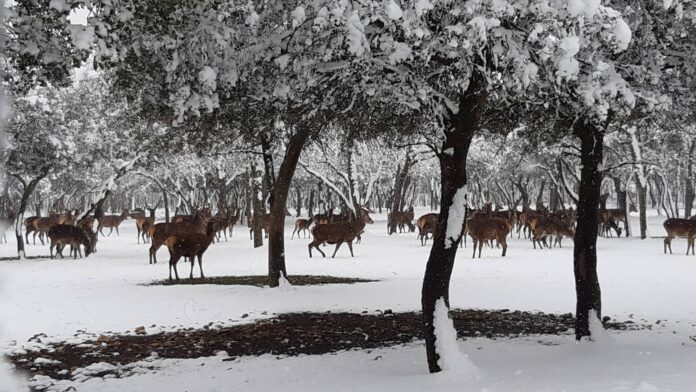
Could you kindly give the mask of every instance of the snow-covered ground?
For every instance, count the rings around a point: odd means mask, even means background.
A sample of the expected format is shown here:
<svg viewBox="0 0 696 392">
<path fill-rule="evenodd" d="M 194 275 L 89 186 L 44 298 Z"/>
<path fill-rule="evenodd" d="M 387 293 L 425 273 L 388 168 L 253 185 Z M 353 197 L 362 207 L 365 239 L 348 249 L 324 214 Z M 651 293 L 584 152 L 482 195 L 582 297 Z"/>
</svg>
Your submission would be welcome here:
<svg viewBox="0 0 696 392">
<path fill-rule="evenodd" d="M 117 380 L 92 380 L 78 386 L 79 391 L 151 390 L 148 385 L 175 391 L 226 390 L 232 385 L 241 390 L 341 390 L 421 390 L 432 388 L 480 391 L 610 391 L 693 390 L 696 378 L 691 369 L 696 359 L 696 343 L 688 337 L 696 335 L 696 256 L 685 256 L 685 240 L 674 241 L 675 255 L 663 255 L 662 239 L 599 239 L 599 275 L 602 288 L 604 315 L 661 323 L 651 330 L 613 333 L 614 343 L 576 345 L 570 336 L 497 340 L 473 339 L 459 344 L 479 368 L 478 377 L 464 381 L 426 375 L 424 348 L 420 344 L 399 348 L 277 359 L 268 356 L 224 362 L 219 358 L 156 361 L 159 370 Z M 292 311 L 334 311 L 419 310 L 420 288 L 429 247 L 421 247 L 414 233 L 387 236 L 384 215 L 378 215 L 351 257 L 347 248 L 340 249 L 336 259 L 308 258 L 307 239 L 290 240 L 291 226 L 287 229 L 286 253 L 289 274 L 315 274 L 379 279 L 376 283 L 298 287 L 283 290 L 242 286 L 145 286 L 141 284 L 167 277 L 167 249 L 161 248 L 157 265 L 148 265 L 147 245 L 137 245 L 133 220 L 125 221 L 120 237 L 100 238 L 98 253 L 86 259 L 0 261 L 0 328 L 3 345 L 16 340 L 20 345 L 30 337 L 41 332 L 58 339 L 69 339 L 80 330 L 93 333 L 130 331 L 144 325 L 149 331 L 214 323 L 230 324 Z M 501 258 L 499 249 L 484 249 L 482 259 L 471 260 L 471 247 L 459 252 L 451 283 L 451 306 L 459 308 L 502 308 L 563 313 L 574 312 L 575 300 L 572 261 L 572 241 L 566 240 L 565 249 L 533 250 L 529 240 L 510 240 L 507 258 Z M 236 227 L 233 239 L 212 246 L 203 259 L 206 276 L 266 274 L 266 248 L 253 249 L 246 228 Z M 650 233 L 663 236 L 661 217 L 650 217 Z M 0 257 L 16 254 L 12 237 L 9 244 L 0 245 Z M 27 255 L 48 254 L 48 246 L 27 246 Z M 188 265 L 180 262 L 180 274 L 187 275 Z M 537 339 L 554 344 L 542 346 Z M 200 384 L 202 379 L 216 381 Z"/>
</svg>

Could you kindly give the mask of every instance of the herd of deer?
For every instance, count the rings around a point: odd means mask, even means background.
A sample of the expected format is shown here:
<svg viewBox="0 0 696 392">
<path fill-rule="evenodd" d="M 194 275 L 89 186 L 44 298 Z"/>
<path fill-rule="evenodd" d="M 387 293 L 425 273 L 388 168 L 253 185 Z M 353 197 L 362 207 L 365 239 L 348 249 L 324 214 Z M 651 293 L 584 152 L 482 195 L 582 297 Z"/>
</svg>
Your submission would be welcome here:
<svg viewBox="0 0 696 392">
<path fill-rule="evenodd" d="M 574 238 L 575 214 L 572 209 L 563 211 L 551 212 L 544 210 L 535 211 L 530 209 L 523 211 L 514 210 L 494 211 L 489 204 L 482 209 L 469 209 L 462 228 L 460 245 L 465 246 L 467 235 L 472 238 L 474 245 L 474 258 L 478 247 L 480 259 L 483 244 L 495 240 L 502 248 L 502 256 L 505 256 L 507 248 L 506 237 L 517 232 L 518 239 L 522 235 L 530 238 L 536 250 L 538 244 L 540 249 L 556 246 L 562 247 L 562 238 L 567 237 Z M 418 218 L 415 227 L 411 222 L 414 216 L 412 207 L 404 212 L 391 212 L 388 216 L 388 234 L 396 233 L 397 227 L 401 233 L 408 227 L 411 233 L 418 227 L 418 237 L 423 247 L 426 243 L 428 238 L 434 236 L 439 226 L 439 213 L 428 213 Z M 611 236 L 611 228 L 616 231 L 617 236 L 621 235 L 622 229 L 618 226 L 618 222 L 624 222 L 625 216 L 622 210 L 614 209 L 605 209 L 598 213 L 599 232 L 607 236 Z M 547 238 L 553 238 L 553 243 L 549 245 Z"/>
<path fill-rule="evenodd" d="M 55 250 L 62 258 L 64 246 L 71 245 L 70 255 L 75 258 L 82 257 L 82 246 L 85 257 L 96 251 L 98 233 L 109 237 L 114 230 L 119 235 L 119 227 L 126 218 L 135 219 L 138 242 L 150 243 L 149 256 L 151 264 L 157 263 L 156 252 L 164 244 L 170 252 L 169 279 L 174 275 L 179 280 L 176 264 L 183 257 L 192 263 L 189 278 L 193 278 L 194 260 L 198 260 L 201 277 L 205 277 L 202 270 L 202 255 L 217 238 L 219 242 L 222 236 L 227 240 L 227 230 L 231 236 L 233 227 L 239 219 L 239 210 L 234 214 L 224 209 L 213 216 L 208 208 L 196 210 L 190 215 L 175 215 L 169 223 L 155 223 L 155 211 L 158 206 L 147 206 L 148 216 L 143 209 L 132 212 L 125 210 L 119 215 L 86 216 L 77 221 L 81 211 L 77 210 L 68 213 L 52 214 L 47 217 L 34 216 L 24 219 L 25 234 L 24 239 L 29 245 L 29 236 L 32 232 L 35 245 L 37 234 L 43 246 L 47 237 L 50 242 L 51 259 Z M 460 245 L 466 246 L 466 236 L 472 237 L 474 247 L 472 257 L 476 257 L 477 246 L 480 259 L 484 242 L 492 245 L 494 240 L 502 249 L 502 256 L 506 256 L 507 246 L 506 238 L 516 232 L 518 237 L 529 238 L 535 248 L 562 246 L 563 237 L 574 238 L 575 213 L 572 209 L 554 212 L 543 210 L 493 210 L 489 204 L 482 209 L 469 209 L 462 228 Z M 336 245 L 333 258 L 342 244 L 346 242 L 353 257 L 353 241 L 360 242 L 365 225 L 374 223 L 369 214 L 373 211 L 361 207 L 358 211 L 358 219 L 353 218 L 354 214 L 346 210 L 339 214 L 327 213 L 296 219 L 291 239 L 296 235 L 306 237 L 308 232 L 314 237 L 307 247 L 311 258 L 313 248 L 326 256 L 319 246 L 323 244 Z M 388 213 L 387 233 L 418 231 L 418 238 L 423 246 L 438 232 L 439 216 L 436 212 L 420 216 L 413 225 L 414 210 L 412 206 L 405 211 Z M 696 235 L 696 215 L 688 219 L 669 218 L 663 223 L 667 236 L 664 240 L 664 251 L 672 253 L 671 240 L 678 237 L 688 239 L 687 254 L 694 251 Z M 599 235 L 611 236 L 613 230 L 619 237 L 625 228 L 626 213 L 617 209 L 605 209 L 598 212 Z M 0 218 L 1 241 L 7 242 L 4 231 L 13 224 L 14 218 Z M 260 227 L 267 232 L 270 221 L 270 214 L 262 214 Z M 251 236 L 253 229 L 253 216 L 247 218 Z M 103 229 L 110 229 L 105 235 Z M 97 230 L 93 229 L 96 220 Z"/>
</svg>

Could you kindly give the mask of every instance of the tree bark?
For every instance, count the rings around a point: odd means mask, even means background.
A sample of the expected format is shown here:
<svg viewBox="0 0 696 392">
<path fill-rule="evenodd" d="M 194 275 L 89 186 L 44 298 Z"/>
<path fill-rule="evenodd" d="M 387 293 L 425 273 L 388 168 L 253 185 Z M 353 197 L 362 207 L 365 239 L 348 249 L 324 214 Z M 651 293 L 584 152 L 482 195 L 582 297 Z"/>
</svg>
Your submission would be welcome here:
<svg viewBox="0 0 696 392">
<path fill-rule="evenodd" d="M 487 101 L 486 78 L 477 70 L 471 78 L 468 90 L 459 98 L 459 111 L 455 114 L 450 114 L 446 138 L 439 156 L 441 175 L 441 211 L 439 215 L 439 229 L 435 235 L 426 268 L 422 290 L 422 309 L 428 366 L 431 373 L 439 372 L 441 369 L 438 363 L 440 356 L 436 349 L 436 337 L 433 323 L 436 302 L 442 298 L 449 308 L 449 284 L 460 237 L 447 247 L 445 240 L 450 211 L 455 193 L 467 185 L 466 164 L 468 152 L 473 136 L 478 129 Z"/>
<path fill-rule="evenodd" d="M 250 189 L 252 190 L 251 195 L 253 210 L 252 228 L 254 248 L 257 248 L 263 246 L 263 235 L 262 222 L 264 214 L 264 209 L 263 196 L 258 194 L 262 193 L 261 188 L 263 188 L 261 175 L 254 164 L 252 163 L 250 180 L 251 184 Z"/>
<path fill-rule="evenodd" d="M 589 327 L 589 318 L 593 316 L 593 310 L 601 320 L 601 293 L 596 268 L 597 262 L 596 243 L 598 231 L 597 218 L 602 175 L 599 169 L 603 156 L 603 143 L 604 131 L 595 125 L 588 121 L 577 120 L 573 129 L 575 135 L 581 140 L 581 175 L 578 198 L 577 213 L 578 218 L 574 244 L 574 269 L 577 299 L 575 333 L 577 340 L 591 335 Z"/>
<path fill-rule="evenodd" d="M 37 176 L 28 183 L 25 184 L 24 181 L 19 180 L 25 185 L 20 203 L 15 220 L 15 234 L 17 242 L 17 253 L 19 258 L 22 259 L 26 256 L 24 239 L 21 231 L 23 226 L 24 216 L 30 198 L 39 182 L 46 177 L 50 169 L 49 167 L 43 167 Z"/>
<path fill-rule="evenodd" d="M 281 274 L 287 276 L 285 260 L 284 237 L 284 224 L 287 198 L 290 187 L 300 156 L 305 144 L 309 138 L 311 132 L 309 127 L 305 126 L 298 126 L 294 135 L 290 138 L 283 161 L 280 167 L 277 178 L 272 189 L 268 245 L 269 243 L 268 264 L 268 275 L 270 287 L 278 287 Z"/>
<path fill-rule="evenodd" d="M 696 148 L 696 140 L 690 142 L 690 144 L 686 170 L 685 187 L 684 205 L 685 211 L 685 218 L 689 218 L 692 214 L 692 208 L 694 200 L 696 197 L 694 190 L 694 176 L 693 169 L 694 151 Z"/>
<path fill-rule="evenodd" d="M 640 233 L 641 239 L 647 238 L 647 215 L 646 211 L 647 197 L 647 186 L 641 186 L 640 181 L 636 177 L 636 189 L 638 196 L 638 202 L 640 229 Z"/>
</svg>

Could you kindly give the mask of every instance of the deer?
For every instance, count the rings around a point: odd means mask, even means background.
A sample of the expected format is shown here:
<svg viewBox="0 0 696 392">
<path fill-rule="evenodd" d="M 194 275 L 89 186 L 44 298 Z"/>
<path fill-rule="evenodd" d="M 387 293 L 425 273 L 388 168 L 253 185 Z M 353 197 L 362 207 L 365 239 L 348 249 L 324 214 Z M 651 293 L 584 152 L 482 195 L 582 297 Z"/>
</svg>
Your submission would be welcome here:
<svg viewBox="0 0 696 392">
<path fill-rule="evenodd" d="M 165 242 L 170 253 L 169 270 L 169 279 L 171 282 L 172 278 L 171 272 L 173 267 L 176 280 L 179 280 L 177 268 L 177 264 L 181 257 L 189 258 L 191 265 L 191 269 L 189 278 L 193 280 L 193 271 L 195 264 L 195 259 L 197 256 L 201 278 L 205 278 L 202 268 L 202 256 L 213 241 L 215 236 L 215 225 L 213 221 L 209 221 L 206 225 L 205 233 L 195 232 L 184 232 L 173 234 L 166 239 Z"/>
<path fill-rule="evenodd" d="M 37 219 L 41 217 L 37 216 L 30 216 L 32 217 L 25 218 L 23 222 L 25 229 L 25 238 L 26 244 L 29 244 L 28 237 L 30 233 L 34 232 L 35 229 L 34 222 Z M 35 236 L 34 238 L 34 246 L 35 244 Z"/>
<path fill-rule="evenodd" d="M 535 250 L 537 242 L 542 250 L 545 245 L 549 249 L 550 247 L 546 241 L 546 235 L 554 237 L 553 246 L 557 244 L 562 248 L 562 240 L 565 235 L 573 239 L 575 234 L 573 227 L 565 221 L 556 217 L 546 217 L 538 219 L 532 232 L 532 240 Z"/>
<path fill-rule="evenodd" d="M 103 228 L 109 228 L 110 230 L 107 236 L 110 236 L 114 229 L 116 230 L 118 236 L 120 236 L 119 227 L 122 222 L 129 217 L 129 213 L 127 209 L 124 209 L 121 215 L 102 215 L 96 218 L 98 223 L 97 232 L 98 232 L 105 236 L 103 232 Z"/>
<path fill-rule="evenodd" d="M 184 235 L 188 233 L 204 233 L 206 229 L 209 220 L 203 213 L 197 212 L 194 221 L 191 223 L 181 222 L 159 223 L 149 226 L 148 233 L 151 239 L 151 245 L 149 251 L 149 264 L 157 264 L 156 254 L 157 250 L 165 243 L 166 239 L 174 235 Z"/>
<path fill-rule="evenodd" d="M 497 240 L 502 247 L 502 256 L 505 257 L 507 248 L 506 237 L 510 232 L 511 228 L 510 224 L 504 220 L 497 218 L 473 217 L 468 220 L 466 224 L 469 236 L 473 239 L 473 253 L 472 258 L 476 258 L 476 248 L 478 244 L 479 258 L 481 258 L 481 251 L 484 242 L 490 240 Z"/>
<path fill-rule="evenodd" d="M 666 253 L 668 248 L 671 255 L 672 254 L 671 241 L 676 237 L 687 237 L 687 249 L 686 254 L 689 255 L 689 249 L 691 249 L 694 255 L 694 238 L 696 235 L 696 220 L 673 218 L 668 218 L 662 225 L 667 233 L 667 236 L 664 240 L 664 253 Z"/>
<path fill-rule="evenodd" d="M 213 224 L 214 222 L 215 236 L 219 243 L 221 234 L 223 235 L 226 241 L 228 240 L 227 235 L 227 229 L 230 225 L 230 214 L 225 207 L 217 213 L 212 219 Z"/>
<path fill-rule="evenodd" d="M 296 219 L 295 223 L 295 227 L 291 237 L 291 239 L 295 239 L 294 238 L 295 233 L 297 233 L 299 238 L 301 232 L 304 233 L 311 231 L 309 229 L 310 226 L 313 222 L 313 216 L 308 219 L 300 218 Z M 305 238 L 307 237 L 302 237 Z"/>
<path fill-rule="evenodd" d="M 609 237 L 611 236 L 611 229 L 615 229 L 614 230 L 619 238 L 622 232 L 622 228 L 618 226 L 618 222 L 625 222 L 625 215 L 624 211 L 619 209 L 606 209 L 604 210 L 598 211 L 598 221 L 600 232 L 602 235 Z M 625 223 L 623 224 L 625 227 Z"/>
<path fill-rule="evenodd" d="M 34 244 L 37 233 L 42 245 L 44 245 L 44 237 L 48 232 L 53 225 L 59 224 L 61 218 L 57 215 L 53 215 L 48 217 L 40 217 L 34 220 L 33 219 L 34 235 L 33 233 Z"/>
<path fill-rule="evenodd" d="M 187 215 L 175 215 L 172 219 L 172 223 L 192 223 L 196 220 L 196 215 L 200 213 L 208 219 L 212 218 L 211 212 L 209 208 L 205 207 L 199 210 L 193 208 L 193 214 Z"/>
<path fill-rule="evenodd" d="M 354 257 L 352 243 L 362 232 L 366 223 L 363 219 L 315 225 L 311 232 L 314 239 L 308 246 L 310 259 L 312 256 L 312 248 L 316 248 L 321 253 L 323 257 L 327 257 L 319 247 L 323 243 L 336 244 L 335 250 L 332 256 L 333 259 L 342 243 L 347 243 L 352 257 Z"/>
<path fill-rule="evenodd" d="M 79 245 L 85 246 L 85 257 L 88 257 L 93 251 L 96 244 L 96 234 L 83 227 L 64 224 L 55 224 L 48 231 L 48 236 L 50 240 L 50 251 L 51 259 L 54 259 L 53 249 L 57 247 L 57 254 L 64 258 L 62 252 L 65 245 L 70 245 L 71 249 L 70 253 L 76 260 L 78 253 L 82 259 L 82 252 Z"/>
<path fill-rule="evenodd" d="M 143 243 L 147 243 L 147 239 L 148 231 L 149 227 L 153 225 L 155 221 L 155 213 L 160 203 L 158 202 L 152 209 L 146 204 L 149 216 L 145 217 L 144 215 L 141 217 L 136 219 L 137 237 L 138 244 L 140 243 L 140 239 L 142 236 Z"/>
<path fill-rule="evenodd" d="M 415 231 L 415 227 L 412 223 L 414 216 L 414 210 L 412 206 L 408 210 L 401 212 L 397 211 L 393 211 L 388 214 L 388 234 L 395 233 L 398 227 L 400 234 L 405 230 L 405 226 L 408 226 L 410 232 Z"/>
<path fill-rule="evenodd" d="M 438 229 L 439 225 L 438 221 L 439 217 L 439 213 L 430 213 L 420 216 L 416 222 L 419 232 L 418 237 L 423 247 L 427 242 L 428 234 L 434 236 Z"/>
<path fill-rule="evenodd" d="M 269 227 L 271 218 L 269 213 L 265 213 L 260 216 L 260 225 L 265 234 L 264 237 L 267 238 L 268 236 Z M 248 228 L 249 226 L 250 239 L 253 239 L 253 230 L 254 220 L 254 216 L 252 213 L 247 220 Z"/>
</svg>

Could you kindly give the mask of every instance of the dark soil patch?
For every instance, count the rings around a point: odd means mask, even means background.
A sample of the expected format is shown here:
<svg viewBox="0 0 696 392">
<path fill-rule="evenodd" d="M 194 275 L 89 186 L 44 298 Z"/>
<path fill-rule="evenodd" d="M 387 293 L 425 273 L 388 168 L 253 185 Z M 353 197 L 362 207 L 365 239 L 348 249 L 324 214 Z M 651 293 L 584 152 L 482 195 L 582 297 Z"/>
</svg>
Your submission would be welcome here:
<svg viewBox="0 0 696 392">
<path fill-rule="evenodd" d="M 147 285 L 199 285 L 203 284 L 224 285 L 245 285 L 261 287 L 268 286 L 268 276 L 262 275 L 257 275 L 253 276 L 226 276 L 175 280 L 157 280 Z M 332 284 L 343 284 L 362 283 L 377 282 L 377 280 L 371 280 L 356 278 L 314 275 L 291 275 L 286 278 L 293 286 L 302 286 Z"/>
<path fill-rule="evenodd" d="M 279 315 L 275 318 L 254 323 L 220 328 L 189 329 L 150 335 L 103 335 L 79 345 L 62 343 L 52 345 L 42 350 L 13 356 L 8 359 L 19 369 L 27 372 L 31 375 L 45 375 L 55 379 L 66 379 L 71 377 L 70 372 L 78 367 L 85 367 L 93 363 L 106 362 L 114 365 L 127 364 L 146 359 L 156 352 L 160 358 L 194 358 L 210 356 L 224 350 L 232 357 L 268 354 L 279 355 L 322 354 L 356 348 L 376 348 L 401 344 L 423 339 L 420 313 L 394 313 L 387 310 L 380 314 L 326 313 L 299 313 Z M 562 334 L 571 332 L 574 320 L 571 314 L 560 315 L 502 310 L 453 310 L 451 314 L 459 337 L 482 337 L 495 338 L 534 334 Z M 627 323 L 606 323 L 609 329 L 636 329 L 644 327 L 627 321 Z M 53 360 L 38 364 L 34 362 L 38 357 Z M 40 341 L 41 335 L 34 338 Z"/>
</svg>

